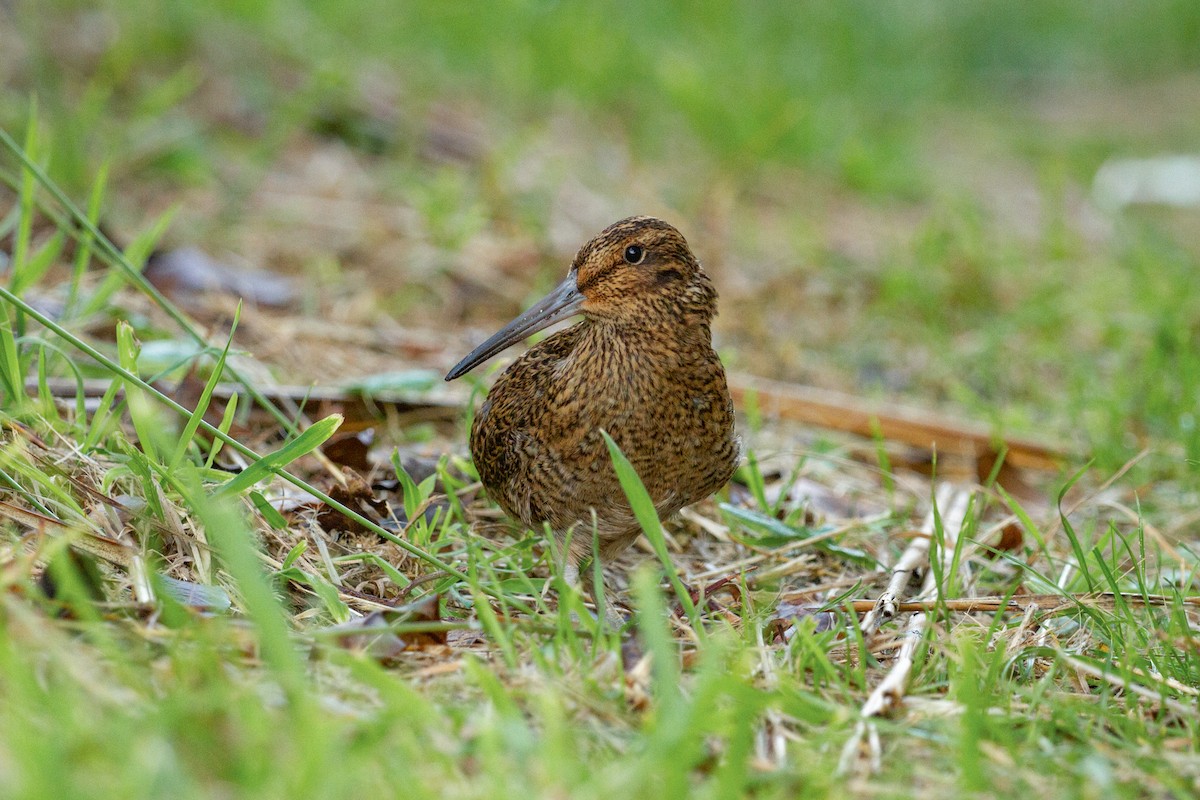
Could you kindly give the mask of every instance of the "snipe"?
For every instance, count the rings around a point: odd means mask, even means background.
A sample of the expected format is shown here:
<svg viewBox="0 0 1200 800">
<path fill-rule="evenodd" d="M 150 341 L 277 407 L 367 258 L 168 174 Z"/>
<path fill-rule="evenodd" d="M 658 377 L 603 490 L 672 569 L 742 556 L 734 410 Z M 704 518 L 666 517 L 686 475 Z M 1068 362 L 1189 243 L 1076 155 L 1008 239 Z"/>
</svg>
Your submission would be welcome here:
<svg viewBox="0 0 1200 800">
<path fill-rule="evenodd" d="M 712 347 L 710 325 L 716 313 L 716 291 L 678 230 L 657 218 L 635 216 L 613 224 L 580 248 L 564 281 L 540 301 L 476 348 L 445 376 L 451 381 L 518 341 L 561 320 L 582 313 L 583 321 L 543 340 L 510 365 L 495 383 L 474 420 L 469 443 L 480 477 L 490 496 L 512 517 L 536 531 L 547 522 L 561 542 L 569 541 L 564 577 L 576 583 L 579 565 L 592 550 L 594 519 L 603 560 L 615 556 L 631 544 L 641 531 L 616 476 L 601 430 L 607 431 L 634 465 L 662 518 L 712 494 L 730 479 L 739 458 L 732 403 L 721 362 Z"/>
</svg>

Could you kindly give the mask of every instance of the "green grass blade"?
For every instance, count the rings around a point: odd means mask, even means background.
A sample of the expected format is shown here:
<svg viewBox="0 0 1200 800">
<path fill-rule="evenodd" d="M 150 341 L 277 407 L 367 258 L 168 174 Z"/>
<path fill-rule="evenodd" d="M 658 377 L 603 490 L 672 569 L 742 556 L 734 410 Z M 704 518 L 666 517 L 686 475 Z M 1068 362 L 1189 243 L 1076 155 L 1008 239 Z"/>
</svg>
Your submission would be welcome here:
<svg viewBox="0 0 1200 800">
<path fill-rule="evenodd" d="M 17 414 L 28 403 L 24 387 L 24 372 L 16 339 L 12 317 L 13 310 L 6 306 L 0 312 L 0 361 L 0 387 L 4 392 L 3 407 L 11 413 Z"/>
<path fill-rule="evenodd" d="M 78 303 L 80 286 L 91 261 L 95 242 L 91 232 L 92 228 L 98 225 L 108 179 L 109 165 L 106 161 L 99 168 L 94 179 L 86 214 L 91 225 L 82 229 L 76 241 L 76 252 L 63 316 L 69 318 L 73 316 Z"/>
<path fill-rule="evenodd" d="M 36 183 L 37 172 L 33 165 L 38 157 L 37 105 L 35 97 L 31 101 L 23 153 L 28 156 L 28 163 L 23 165 L 18 192 L 18 209 L 19 217 L 13 243 L 10 286 L 15 287 L 21 284 L 29 250 L 34 214 Z"/>
<path fill-rule="evenodd" d="M 209 539 L 229 574 L 234 578 L 244 611 L 257 627 L 263 658 L 280 681 L 291 701 L 302 707 L 308 707 L 308 697 L 305 690 L 304 669 L 293 643 L 289 628 L 270 581 L 252 544 L 254 537 L 233 504 L 232 497 L 208 496 L 204 491 L 194 470 L 181 470 L 180 483 L 189 507 L 199 516 Z"/>
<path fill-rule="evenodd" d="M 142 449 L 153 462 L 160 462 L 160 454 L 166 443 L 162 423 L 155 408 L 142 388 L 142 381 L 125 380 L 125 387 L 127 408 Z M 117 347 L 121 365 L 131 374 L 136 374 L 138 349 L 131 325 L 123 321 L 117 324 Z"/>
<path fill-rule="evenodd" d="M 221 420 L 217 428 L 218 435 L 214 436 L 204 465 L 206 469 L 212 467 L 224 444 L 223 439 L 228 439 L 230 430 L 235 419 L 239 401 L 239 394 L 235 392 L 229 398 Z"/>
<path fill-rule="evenodd" d="M 315 423 L 278 450 L 263 456 L 221 487 L 219 494 L 225 496 L 234 496 L 275 475 L 296 460 L 316 450 L 335 433 L 342 423 L 343 415 L 333 414 Z"/>
<path fill-rule="evenodd" d="M 822 533 L 825 529 L 816 529 L 798 528 L 756 511 L 727 503 L 720 503 L 719 508 L 743 524 L 766 533 L 771 537 L 771 545 L 799 542 Z M 822 540 L 813 544 L 815 548 L 844 559 L 873 569 L 877 567 L 877 561 L 868 553 L 862 550 L 840 546 L 827 540 Z"/>
<path fill-rule="evenodd" d="M 137 236 L 122 255 L 122 261 L 130 266 L 133 274 L 140 278 L 149 254 L 171 224 L 177 209 L 173 209 L 163 214 L 146 230 Z M 123 271 L 109 271 L 99 286 L 81 306 L 80 317 L 87 318 L 99 312 L 108 306 L 114 294 L 123 286 L 130 281 L 130 273 Z"/>
<path fill-rule="evenodd" d="M 668 579 L 697 634 L 702 636 L 696 607 L 669 554 L 658 513 L 645 487 L 633 466 L 608 433 L 601 431 L 606 443 L 619 481 L 638 522 L 651 544 L 667 575 Z"/>
<path fill-rule="evenodd" d="M 40 247 L 26 258 L 20 270 L 14 268 L 10 286 L 14 293 L 21 294 L 38 283 L 57 260 L 63 249 L 66 239 L 65 233 L 58 231 Z"/>
<path fill-rule="evenodd" d="M 168 462 L 168 469 L 173 470 L 178 466 L 194 436 L 210 404 L 212 395 L 224 372 L 225 364 L 241 314 L 243 303 L 239 302 L 235 311 L 228 338 L 214 365 L 212 372 L 191 415 L 185 424 L 175 449 Z"/>
<path fill-rule="evenodd" d="M 1075 530 L 1062 506 L 1064 497 L 1070 489 L 1086 472 L 1090 468 L 1090 464 L 1080 469 L 1068 480 L 1060 491 L 1057 498 L 1057 504 L 1061 524 L 1070 544 L 1076 560 L 1076 565 L 1084 580 L 1087 591 L 1096 591 L 1097 584 L 1093 577 L 1089 568 L 1087 554 Z"/>
</svg>

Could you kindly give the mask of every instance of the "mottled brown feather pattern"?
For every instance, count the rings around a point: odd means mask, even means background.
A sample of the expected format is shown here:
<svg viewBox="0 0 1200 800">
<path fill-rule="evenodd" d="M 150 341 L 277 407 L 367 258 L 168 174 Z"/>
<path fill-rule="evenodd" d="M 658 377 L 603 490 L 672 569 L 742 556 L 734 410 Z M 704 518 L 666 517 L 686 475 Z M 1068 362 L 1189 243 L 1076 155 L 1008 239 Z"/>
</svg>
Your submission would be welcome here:
<svg viewBox="0 0 1200 800">
<path fill-rule="evenodd" d="M 710 323 L 716 312 L 716 292 L 678 230 L 660 220 L 636 216 L 611 225 L 579 250 L 569 273 L 582 296 L 583 321 L 540 342 L 513 363 L 496 382 L 474 420 L 469 444 L 484 486 L 507 513 L 537 531 L 545 522 L 560 537 L 574 530 L 570 549 L 574 563 L 590 551 L 593 510 L 604 557 L 612 557 L 630 544 L 640 531 L 616 476 L 600 430 L 608 432 L 637 469 L 662 518 L 717 491 L 730 479 L 739 457 L 732 406 L 722 365 L 711 345 Z M 624 254 L 632 244 L 644 249 L 644 258 L 637 265 L 627 263 Z"/>
</svg>

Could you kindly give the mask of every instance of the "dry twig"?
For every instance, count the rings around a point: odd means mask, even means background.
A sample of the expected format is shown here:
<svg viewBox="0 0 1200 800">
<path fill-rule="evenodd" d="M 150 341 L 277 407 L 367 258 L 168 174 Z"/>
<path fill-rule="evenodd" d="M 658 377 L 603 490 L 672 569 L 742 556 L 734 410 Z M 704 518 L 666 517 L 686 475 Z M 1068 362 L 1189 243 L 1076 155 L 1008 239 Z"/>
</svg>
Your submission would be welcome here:
<svg viewBox="0 0 1200 800">
<path fill-rule="evenodd" d="M 979 458 L 996 455 L 1003 446 L 1007 463 L 1017 467 L 1056 471 L 1069 454 L 1063 445 L 1021 437 L 996 438 L 985 426 L 970 422 L 950 420 L 923 410 L 871 404 L 858 397 L 828 390 L 769 380 L 747 375 L 730 375 L 730 389 L 736 404 L 744 406 L 747 395 L 755 394 L 759 408 L 767 415 L 873 438 L 877 433 L 887 439 L 948 454 Z"/>
<path fill-rule="evenodd" d="M 874 632 L 882 618 L 888 618 L 897 613 L 899 598 L 913 571 L 927 560 L 929 544 L 936 530 L 937 514 L 941 515 L 945 540 L 942 555 L 943 575 L 951 566 L 972 493 L 970 489 L 946 484 L 938 488 L 935 503 L 922 526 L 924 536 L 916 538 L 902 556 L 886 589 L 874 606 L 863 625 L 864 638 Z M 909 616 L 905 626 L 902 643 L 890 670 L 867 698 L 860 712 L 860 719 L 854 733 L 843 749 L 838 770 L 845 774 L 857 756 L 861 755 L 864 736 L 868 741 L 867 753 L 871 770 L 878 771 L 881 767 L 881 752 L 878 733 L 871 719 L 894 710 L 902 700 L 917 646 L 923 638 L 928 624 L 928 615 L 922 610 Z M 917 600 L 923 601 L 934 599 L 939 589 L 935 570 L 930 569 Z"/>
</svg>

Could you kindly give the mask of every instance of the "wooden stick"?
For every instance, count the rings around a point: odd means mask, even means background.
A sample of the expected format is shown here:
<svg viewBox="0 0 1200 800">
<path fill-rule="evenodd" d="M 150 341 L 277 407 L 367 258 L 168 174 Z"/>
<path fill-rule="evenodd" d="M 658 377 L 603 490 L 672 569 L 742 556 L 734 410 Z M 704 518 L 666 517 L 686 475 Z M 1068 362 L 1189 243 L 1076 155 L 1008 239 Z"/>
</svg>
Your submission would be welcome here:
<svg viewBox="0 0 1200 800">
<path fill-rule="evenodd" d="M 736 404 L 744 408 L 751 395 L 764 415 L 846 432 L 869 438 L 878 434 L 887 440 L 902 442 L 919 448 L 936 449 L 940 453 L 978 458 L 989 455 L 994 456 L 1004 447 L 1006 463 L 1016 467 L 1056 471 L 1071 454 L 1063 445 L 1022 437 L 996 437 L 988 427 L 975 423 L 950 419 L 943 415 L 909 407 L 868 402 L 857 396 L 812 387 L 769 380 L 743 374 L 730 374 L 729 380 L 730 389 Z"/>
<path fill-rule="evenodd" d="M 730 391 L 738 407 L 745 408 L 750 396 L 765 415 L 872 438 L 878 433 L 886 439 L 946 454 L 976 458 L 995 457 L 1003 446 L 1007 465 L 1043 470 L 1056 470 L 1072 454 L 1063 445 L 1019 437 L 995 437 L 986 426 L 966 421 L 956 421 L 925 410 L 869 402 L 857 396 L 801 385 L 780 382 L 742 374 L 730 374 Z M 426 394 L 378 393 L 369 398 L 374 404 L 396 406 L 402 411 L 424 411 L 440 419 L 455 419 L 462 409 L 459 395 L 451 391 L 430 397 Z M 362 403 L 362 393 L 335 386 L 281 386 L 261 387 L 265 395 L 274 400 L 285 399 L 294 403 Z M 75 397 L 79 387 L 75 380 L 51 377 L 48 382 L 51 393 L 58 397 Z M 89 379 L 82 382 L 86 397 L 99 397 L 109 388 L 108 379 Z M 223 401 L 242 387 L 232 384 L 219 384 L 213 396 Z M 29 379 L 25 388 L 31 392 L 37 391 L 36 379 Z"/>
</svg>

